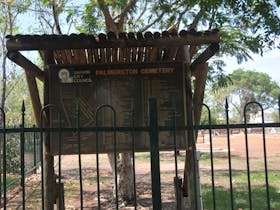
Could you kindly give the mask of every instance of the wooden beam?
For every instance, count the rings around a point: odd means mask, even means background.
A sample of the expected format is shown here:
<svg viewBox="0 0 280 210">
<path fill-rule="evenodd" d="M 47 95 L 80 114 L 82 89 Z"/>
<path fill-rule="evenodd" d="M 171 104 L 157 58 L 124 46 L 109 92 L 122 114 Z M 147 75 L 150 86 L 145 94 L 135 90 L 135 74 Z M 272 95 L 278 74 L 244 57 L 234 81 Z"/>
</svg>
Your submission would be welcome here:
<svg viewBox="0 0 280 210">
<path fill-rule="evenodd" d="M 9 51 L 30 50 L 47 50 L 70 49 L 85 49 L 90 48 L 94 49 L 101 48 L 119 48 L 142 47 L 177 47 L 185 45 L 197 45 L 197 46 L 205 44 L 219 43 L 220 38 L 217 30 L 213 30 L 206 33 L 198 32 L 181 31 L 178 36 L 174 36 L 167 41 L 161 37 L 158 39 L 153 38 L 136 40 L 120 38 L 114 39 L 109 39 L 104 36 L 102 40 L 92 35 L 72 35 L 68 36 L 64 35 L 26 35 L 8 36 L 6 44 Z"/>
<path fill-rule="evenodd" d="M 7 57 L 14 62 L 20 66 L 24 69 L 25 69 L 27 75 L 34 76 L 38 78 L 39 80 L 43 81 L 45 80 L 45 76 L 43 71 L 37 66 L 34 64 L 20 53 L 18 52 L 10 52 L 10 50 L 7 54 Z"/>
<path fill-rule="evenodd" d="M 35 116 L 35 118 L 37 126 L 40 126 L 40 112 L 42 108 L 42 105 L 40 99 L 39 92 L 36 80 L 34 76 L 28 73 L 30 71 L 26 70 L 25 70 L 27 82 L 31 99 L 34 112 Z"/>
<path fill-rule="evenodd" d="M 202 53 L 196 58 L 197 59 L 193 61 L 190 68 L 191 68 L 192 74 L 194 74 L 194 70 L 198 68 L 195 67 L 200 64 L 205 63 L 216 53 L 219 51 L 219 44 L 215 43 L 212 44 Z"/>
<path fill-rule="evenodd" d="M 207 63 L 203 63 L 198 65 L 197 64 L 195 71 L 194 91 L 193 97 L 194 111 L 194 121 L 195 125 L 199 125 L 201 114 L 205 88 L 207 76 L 208 69 L 208 65 Z"/>
</svg>

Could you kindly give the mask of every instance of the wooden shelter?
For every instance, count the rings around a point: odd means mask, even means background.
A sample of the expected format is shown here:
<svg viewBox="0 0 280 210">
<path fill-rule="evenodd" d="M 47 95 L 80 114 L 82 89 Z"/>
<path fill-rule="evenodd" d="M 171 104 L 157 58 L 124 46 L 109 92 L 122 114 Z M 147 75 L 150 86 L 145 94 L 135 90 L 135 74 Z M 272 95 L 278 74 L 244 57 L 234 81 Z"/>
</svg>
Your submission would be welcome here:
<svg viewBox="0 0 280 210">
<path fill-rule="evenodd" d="M 33 106 L 36 120 L 38 125 L 40 118 L 40 112 L 42 105 L 49 103 L 49 89 L 48 76 L 51 66 L 58 65 L 70 66 L 85 65 L 106 65 L 109 69 L 111 65 L 120 64 L 124 64 L 128 65 L 139 64 L 157 64 L 167 62 L 183 61 L 191 75 L 196 77 L 193 100 L 196 104 L 203 98 L 204 86 L 207 72 L 207 68 L 202 66 L 206 64 L 207 60 L 213 56 L 219 50 L 219 35 L 218 30 L 214 30 L 201 32 L 183 30 L 178 33 L 174 31 L 169 32 L 165 31 L 161 33 L 157 32 L 153 33 L 149 32 L 144 33 L 124 33 L 116 34 L 112 32 L 105 34 L 102 33 L 97 36 L 93 35 L 80 34 L 62 35 L 23 35 L 7 36 L 7 54 L 10 59 L 25 70 L 30 91 Z M 44 64 L 43 70 L 21 54 L 21 51 L 35 51 L 39 51 Z M 36 82 L 36 78 L 44 82 L 45 86 L 44 98 L 44 102 L 41 103 Z M 204 51 L 197 53 L 197 49 L 204 45 Z"/>
<path fill-rule="evenodd" d="M 207 60 L 213 56 L 219 49 L 219 31 L 215 30 L 199 32 L 191 30 L 183 30 L 178 33 L 175 31 L 154 32 L 138 33 L 121 33 L 117 34 L 110 32 L 106 34 L 102 33 L 98 35 L 77 34 L 65 35 L 23 35 L 7 36 L 7 54 L 10 59 L 25 70 L 28 85 L 37 124 L 39 125 L 40 121 L 40 113 L 42 106 L 53 102 L 56 91 L 56 87 L 52 83 L 53 79 L 52 72 L 65 67 L 82 67 L 78 75 L 72 78 L 78 83 L 87 83 L 92 81 L 87 71 L 89 66 L 94 66 L 94 75 L 101 74 L 107 74 L 110 69 L 118 70 L 119 74 L 130 74 L 131 72 L 122 70 L 136 68 L 134 69 L 149 68 L 161 68 L 160 72 L 169 73 L 174 72 L 168 67 L 176 68 L 177 65 L 182 74 L 173 78 L 180 78 L 184 80 L 184 87 L 182 87 L 185 93 L 184 106 L 185 114 L 186 124 L 198 123 L 200 118 L 201 106 L 195 106 L 193 117 L 193 104 L 198 104 L 202 102 L 207 74 Z M 46 136 L 44 144 L 45 148 L 45 168 L 53 168 L 53 155 L 57 154 L 52 149 L 50 140 L 50 136 Z M 20 53 L 23 51 L 38 51 L 42 57 L 43 63 L 42 69 Z M 46 173 L 47 183 L 46 182 L 47 190 L 46 196 L 51 196 L 54 175 L 52 170 Z M 44 83 L 44 101 L 42 102 L 40 98 L 36 78 Z M 191 159 L 194 148 L 191 142 L 188 140 L 184 146 L 187 151 L 187 156 Z M 51 124 L 50 114 L 46 114 L 44 121 Z M 191 170 L 191 162 L 186 163 L 185 171 Z M 192 75 L 196 78 L 194 82 L 194 90 L 192 91 L 191 79 Z M 191 133 L 188 133 L 188 139 L 194 138 Z M 51 201 L 47 201 L 47 206 L 52 206 Z M 182 187 L 187 189 L 187 183 Z M 98 73 L 96 69 L 101 70 Z"/>
</svg>

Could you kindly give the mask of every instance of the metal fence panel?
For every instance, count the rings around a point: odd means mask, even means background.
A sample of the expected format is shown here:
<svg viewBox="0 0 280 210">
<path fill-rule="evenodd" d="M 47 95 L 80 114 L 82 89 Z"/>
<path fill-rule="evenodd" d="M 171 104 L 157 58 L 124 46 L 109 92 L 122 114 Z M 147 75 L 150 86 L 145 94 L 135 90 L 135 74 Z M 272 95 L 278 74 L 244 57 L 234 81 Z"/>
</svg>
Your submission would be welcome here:
<svg viewBox="0 0 280 210">
<path fill-rule="evenodd" d="M 28 199 L 28 194 L 25 187 L 27 178 L 31 173 L 36 173 L 39 166 L 41 166 L 40 177 L 40 190 L 41 198 L 36 200 L 41 200 L 41 209 L 45 208 L 44 200 L 45 198 L 44 174 L 43 141 L 45 134 L 55 133 L 58 137 L 58 164 L 56 167 L 58 172 L 57 179 L 57 204 L 59 209 L 64 209 L 64 187 L 62 169 L 63 168 L 61 149 L 63 146 L 61 139 L 62 132 L 76 132 L 76 139 L 72 140 L 77 144 L 79 195 L 79 209 L 85 208 L 84 203 L 84 184 L 85 180 L 83 170 L 81 150 L 82 145 L 80 139 L 81 133 L 91 132 L 96 135 L 95 145 L 96 149 L 94 166 L 96 171 L 96 186 L 97 190 L 96 197 L 98 210 L 104 207 L 100 196 L 105 192 L 101 190 L 100 158 L 99 145 L 99 134 L 108 134 L 111 139 L 114 157 L 114 172 L 113 176 L 114 188 L 114 208 L 119 210 L 119 196 L 118 187 L 119 183 L 118 176 L 118 149 L 119 133 L 126 132 L 131 136 L 131 140 L 128 144 L 128 148 L 132 155 L 133 175 L 133 192 L 134 196 L 133 203 L 134 209 L 137 209 L 139 199 L 137 196 L 137 189 L 142 187 L 137 185 L 135 155 L 135 139 L 134 137 L 137 132 L 142 132 L 150 136 L 151 149 L 150 153 L 151 169 L 151 198 L 154 209 L 162 209 L 162 194 L 160 150 L 158 143 L 159 136 L 165 132 L 170 132 L 172 137 L 173 147 L 172 153 L 174 158 L 174 169 L 175 167 L 174 176 L 177 182 L 180 178 L 180 173 L 178 167 L 178 153 L 180 152 L 177 146 L 177 138 L 181 131 L 205 131 L 209 137 L 210 171 L 209 177 L 211 181 L 211 209 L 219 209 L 217 204 L 219 199 L 217 195 L 218 186 L 216 185 L 217 171 L 215 167 L 215 158 L 213 142 L 214 133 L 218 130 L 225 135 L 227 143 L 227 151 L 226 156 L 228 164 L 227 170 L 229 189 L 229 209 L 236 209 L 236 191 L 233 180 L 235 174 L 232 162 L 233 155 L 231 152 L 232 140 L 231 142 L 232 133 L 238 129 L 244 130 L 245 157 L 247 184 L 248 203 L 249 209 L 253 209 L 253 205 L 251 176 L 251 167 L 250 148 L 248 143 L 249 129 L 256 128 L 261 130 L 264 168 L 266 204 L 267 209 L 271 208 L 269 185 L 266 133 L 266 128 L 280 128 L 280 123 L 264 123 L 263 108 L 259 103 L 253 102 L 248 103 L 244 110 L 244 124 L 229 124 L 229 107 L 227 102 L 225 106 L 226 120 L 226 124 L 220 125 L 214 125 L 211 121 L 211 112 L 209 106 L 202 104 L 207 109 L 208 117 L 208 125 L 183 126 L 177 125 L 175 120 L 173 126 L 162 126 L 158 125 L 157 106 L 156 99 L 150 99 L 149 110 L 149 118 L 150 122 L 148 126 L 136 127 L 133 120 L 133 107 L 130 126 L 124 127 L 118 127 L 115 120 L 112 121 L 112 125 L 105 127 L 98 124 L 100 122 L 98 112 L 104 109 L 113 113 L 114 119 L 116 119 L 116 112 L 113 106 L 107 105 L 102 105 L 97 109 L 96 120 L 96 125 L 91 127 L 81 127 L 79 119 L 79 104 L 77 104 L 76 113 L 77 119 L 75 127 L 69 128 L 63 128 L 60 122 L 57 127 L 47 127 L 43 125 L 43 120 L 39 128 L 26 126 L 24 121 L 25 117 L 25 109 L 23 104 L 21 117 L 22 121 L 21 126 L 13 128 L 7 128 L 5 122 L 5 112 L 1 109 L 1 114 L 3 122 L 0 130 L 1 142 L 1 156 L 0 196 L 1 205 L 5 210 L 9 204 L 7 197 L 13 187 L 20 185 L 21 200 L 19 204 L 23 209 L 28 208 L 26 203 Z M 9 171 L 9 156 L 7 152 L 13 139 L 18 144 L 17 153 L 19 156 L 20 165 L 13 171 Z M 252 104 L 258 105 L 262 113 L 262 123 L 250 124 L 247 121 L 246 108 Z M 175 203 L 181 202 L 179 195 L 180 186 L 176 185 L 174 195 L 178 196 L 174 200 Z M 17 174 L 17 178 L 12 182 L 7 183 L 7 177 L 11 174 Z M 54 105 L 48 105 L 41 111 L 41 119 L 43 119 L 43 114 L 46 109 L 55 109 Z M 200 197 L 195 198 L 200 202 Z M 176 109 L 173 114 L 176 115 Z"/>
</svg>

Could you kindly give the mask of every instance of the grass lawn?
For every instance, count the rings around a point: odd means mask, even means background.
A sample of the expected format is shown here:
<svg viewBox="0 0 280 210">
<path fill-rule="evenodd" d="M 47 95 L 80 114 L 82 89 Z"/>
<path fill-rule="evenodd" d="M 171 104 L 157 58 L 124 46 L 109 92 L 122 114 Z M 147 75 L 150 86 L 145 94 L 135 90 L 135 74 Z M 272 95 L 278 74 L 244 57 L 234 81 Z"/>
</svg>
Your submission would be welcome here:
<svg viewBox="0 0 280 210">
<path fill-rule="evenodd" d="M 249 202 L 248 177 L 246 167 L 246 158 L 236 155 L 231 156 L 232 169 L 233 205 L 234 209 L 243 210 L 250 209 Z M 214 170 L 215 185 L 216 209 L 218 210 L 231 209 L 231 197 L 229 181 L 229 177 L 228 162 L 228 157 L 226 153 L 221 154 L 214 154 L 214 164 L 215 172 Z M 266 179 L 262 158 L 256 158 L 250 161 L 250 175 L 251 189 L 252 209 L 260 210 L 264 210 L 268 209 L 267 192 L 265 179 Z M 202 153 L 200 164 L 201 172 L 201 185 L 204 210 L 214 209 L 213 204 L 213 199 L 211 181 L 210 160 L 210 156 L 206 153 Z M 280 209 L 280 165 L 276 166 L 274 165 L 272 170 L 268 170 L 268 174 L 270 205 L 271 209 L 278 210 Z M 278 155 L 269 158 L 273 163 Z"/>
<path fill-rule="evenodd" d="M 245 210 L 250 209 L 249 202 L 248 185 L 247 164 L 245 156 L 239 147 L 242 144 L 238 144 L 236 148 L 231 154 L 231 163 L 233 198 L 233 205 L 231 202 L 231 197 L 229 180 L 229 160 L 227 151 L 219 152 L 215 152 L 213 156 L 214 164 L 215 202 L 217 210 L 226 210 L 231 209 L 231 204 L 234 210 Z M 268 208 L 265 170 L 264 169 L 264 160 L 262 153 L 258 151 L 250 155 L 249 163 L 250 167 L 252 210 L 267 210 Z M 63 167 L 62 174 L 62 181 L 64 184 L 64 192 L 66 209 L 79 209 L 80 203 L 80 192 L 78 162 L 77 156 L 64 156 L 62 162 Z M 150 156 L 149 152 L 137 152 L 135 156 L 137 198 L 138 205 L 144 207 L 148 208 L 152 206 L 151 179 L 151 169 Z M 176 208 L 173 181 L 175 175 L 174 152 L 170 151 L 160 152 L 161 188 L 162 205 L 168 210 Z M 85 209 L 97 209 L 97 184 L 95 164 L 96 160 L 96 155 L 83 155 L 82 159 L 83 173 L 83 202 Z M 270 204 L 271 210 L 280 210 L 280 155 L 279 150 L 273 150 L 274 152 L 269 151 L 267 159 Z M 100 175 L 101 201 L 102 209 L 108 209 L 115 205 L 114 190 L 114 179 L 106 153 L 99 156 L 100 164 Z M 201 187 L 201 192 L 204 210 L 213 210 L 213 204 L 211 170 L 211 164 L 209 152 L 202 152 L 199 163 Z M 30 190 L 26 205 L 27 209 L 40 209 L 41 195 L 40 179 L 40 174 L 37 174 L 38 178 L 36 187 L 32 184 L 27 185 L 27 190 Z M 183 177 L 185 157 L 184 151 L 180 151 L 180 154 L 177 158 L 178 164 L 178 175 Z M 16 209 L 15 207 L 20 205 L 21 200 L 19 193 L 19 198 L 15 201 L 16 205 L 11 204 L 11 209 Z M 13 177 L 7 176 L 7 184 L 12 183 L 17 177 Z M 274 144 L 267 144 L 270 150 L 275 149 Z"/>
<path fill-rule="evenodd" d="M 248 188 L 246 184 L 242 185 L 243 184 L 238 184 L 233 186 L 233 196 L 234 204 L 233 202 L 234 209 L 243 209 L 241 210 L 249 209 L 249 201 Z M 267 206 L 268 206 L 266 198 L 266 185 L 251 185 L 252 207 L 254 209 L 263 210 L 268 209 Z M 229 188 L 219 186 L 215 188 L 216 204 L 216 209 L 218 210 L 231 209 L 230 191 Z M 212 189 L 210 185 L 206 184 L 202 184 L 201 188 L 202 188 L 203 203 L 204 209 L 213 209 L 213 204 Z M 276 210 L 280 209 L 279 190 L 279 186 L 273 187 L 276 185 L 270 184 L 269 188 L 270 202 L 270 208 Z M 277 175 L 274 173 L 270 173 L 270 175 Z M 253 173 L 252 176 L 259 176 Z M 244 180 L 246 179 L 248 178 L 244 178 Z"/>
</svg>

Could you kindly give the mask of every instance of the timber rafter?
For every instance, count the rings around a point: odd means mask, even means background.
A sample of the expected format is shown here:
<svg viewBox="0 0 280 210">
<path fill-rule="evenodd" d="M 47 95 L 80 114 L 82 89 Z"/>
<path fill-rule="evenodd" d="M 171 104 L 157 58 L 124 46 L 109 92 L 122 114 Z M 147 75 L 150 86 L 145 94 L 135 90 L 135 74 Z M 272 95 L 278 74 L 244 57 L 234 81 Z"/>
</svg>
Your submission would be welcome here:
<svg viewBox="0 0 280 210">
<path fill-rule="evenodd" d="M 32 76 L 37 78 L 42 81 L 44 81 L 45 80 L 44 73 L 41 69 L 25 57 L 20 53 L 18 52 L 8 52 L 7 54 L 8 58 L 20 66 L 25 70 L 28 75 L 32 75 Z"/>
<path fill-rule="evenodd" d="M 200 46 L 204 45 L 208 46 L 204 52 L 197 56 L 197 59 L 193 61 L 192 69 L 195 69 L 195 65 L 205 62 L 219 50 L 219 31 L 215 30 L 199 32 L 192 30 L 183 30 L 178 33 L 174 30 L 170 31 L 165 31 L 161 33 L 157 32 L 135 33 L 120 33 L 108 32 L 107 34 L 101 33 L 98 35 L 74 34 L 70 35 L 23 35 L 7 36 L 7 47 L 9 54 L 13 55 L 12 60 L 24 68 L 28 61 L 21 55 L 17 51 L 22 51 L 37 50 L 41 52 L 46 51 L 52 51 L 55 64 L 83 64 L 98 64 L 102 63 L 106 64 L 111 63 L 133 63 L 169 61 L 180 60 L 180 50 L 182 46 Z M 31 71 L 42 81 L 43 75 L 34 64 Z"/>
<path fill-rule="evenodd" d="M 9 51 L 32 50 L 48 50 L 71 49 L 83 49 L 90 48 L 94 49 L 101 48 L 114 48 L 137 47 L 144 47 L 148 46 L 153 47 L 161 47 L 159 46 L 172 47 L 186 45 L 201 45 L 215 43 L 219 43 L 219 35 L 218 30 L 214 30 L 201 32 L 197 32 L 193 30 L 188 31 L 184 30 L 174 34 L 174 31 L 170 32 L 164 32 L 161 34 L 157 32 L 153 33 L 149 32 L 142 34 L 143 39 L 139 37 L 138 33 L 123 33 L 116 34 L 112 32 L 105 34 L 102 33 L 97 36 L 93 35 L 80 34 L 62 35 L 23 35 L 7 36 L 7 47 Z M 166 40 L 166 34 L 170 34 L 168 42 Z M 145 34 L 149 34 L 149 38 L 144 38 L 148 35 Z M 113 39 L 110 37 L 116 37 Z"/>
</svg>

